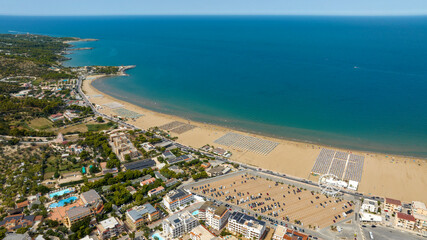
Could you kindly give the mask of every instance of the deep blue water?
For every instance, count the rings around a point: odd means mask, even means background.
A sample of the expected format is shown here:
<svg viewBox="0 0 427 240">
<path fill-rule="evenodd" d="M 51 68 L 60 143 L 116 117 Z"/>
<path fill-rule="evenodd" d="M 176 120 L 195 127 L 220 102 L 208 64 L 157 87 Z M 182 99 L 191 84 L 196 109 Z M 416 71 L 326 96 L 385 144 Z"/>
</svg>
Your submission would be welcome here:
<svg viewBox="0 0 427 240">
<path fill-rule="evenodd" d="M 16 17 L 0 16 L 0 32 L 16 31 L 61 36 L 72 36 L 101 39 L 97 42 L 79 43 L 78 46 L 91 46 L 93 50 L 75 52 L 67 65 L 138 65 L 128 72 L 130 77 L 112 78 L 95 82 L 96 87 L 115 96 L 154 110 L 177 115 L 190 119 L 291 139 L 313 142 L 340 147 L 407 155 L 427 157 L 427 17 L 219 17 L 62 17 Z"/>
</svg>

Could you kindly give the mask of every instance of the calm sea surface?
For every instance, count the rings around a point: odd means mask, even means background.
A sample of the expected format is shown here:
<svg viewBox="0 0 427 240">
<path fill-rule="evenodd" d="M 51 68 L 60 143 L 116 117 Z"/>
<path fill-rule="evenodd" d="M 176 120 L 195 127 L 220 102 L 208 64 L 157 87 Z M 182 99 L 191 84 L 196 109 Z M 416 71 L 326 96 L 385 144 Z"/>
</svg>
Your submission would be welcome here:
<svg viewBox="0 0 427 240">
<path fill-rule="evenodd" d="M 130 77 L 112 78 L 95 82 L 95 87 L 112 95 L 150 109 L 191 119 L 279 137 L 355 149 L 427 157 L 427 17 L 198 17 L 18 17 L 0 16 L 0 32 L 6 33 L 11 31 L 86 38 L 97 38 L 101 41 L 76 44 L 95 48 L 88 51 L 77 51 L 65 65 L 137 65 L 135 69 L 129 70 Z"/>
</svg>

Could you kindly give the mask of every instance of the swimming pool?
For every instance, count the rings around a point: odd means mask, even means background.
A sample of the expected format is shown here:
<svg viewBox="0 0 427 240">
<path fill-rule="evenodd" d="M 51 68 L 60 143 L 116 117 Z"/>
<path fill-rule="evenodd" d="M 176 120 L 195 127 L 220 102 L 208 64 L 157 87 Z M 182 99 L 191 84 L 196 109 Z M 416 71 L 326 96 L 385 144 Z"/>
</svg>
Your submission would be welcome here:
<svg viewBox="0 0 427 240">
<path fill-rule="evenodd" d="M 196 210 L 192 212 L 192 215 L 195 216 L 199 214 L 199 210 Z"/>
<path fill-rule="evenodd" d="M 65 194 L 73 192 L 74 190 L 70 188 L 66 188 L 68 189 L 64 189 L 57 192 L 51 193 L 49 195 L 50 198 L 54 198 L 56 196 L 61 196 Z"/>
<path fill-rule="evenodd" d="M 72 196 L 66 199 L 61 200 L 56 203 L 53 203 L 49 205 L 49 208 L 53 208 L 60 207 L 64 206 L 66 203 L 69 203 L 77 200 L 78 198 L 74 196 Z"/>
<path fill-rule="evenodd" d="M 165 239 L 158 234 L 160 233 L 156 233 L 152 235 L 151 237 L 152 239 L 156 239 L 155 237 L 159 238 L 158 239 L 159 240 L 163 240 Z"/>
</svg>

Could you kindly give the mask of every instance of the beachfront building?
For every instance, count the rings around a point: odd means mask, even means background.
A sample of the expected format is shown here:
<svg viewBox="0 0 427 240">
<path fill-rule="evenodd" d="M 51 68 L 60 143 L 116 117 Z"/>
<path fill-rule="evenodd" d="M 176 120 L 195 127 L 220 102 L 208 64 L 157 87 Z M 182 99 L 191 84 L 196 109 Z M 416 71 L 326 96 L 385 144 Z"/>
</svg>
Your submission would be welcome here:
<svg viewBox="0 0 427 240">
<path fill-rule="evenodd" d="M 113 237 L 118 236 L 123 232 L 125 231 L 123 222 L 121 220 L 114 217 L 112 217 L 100 222 L 97 226 L 97 231 L 100 238 L 104 240 L 105 239 L 109 239 Z"/>
<path fill-rule="evenodd" d="M 206 213 L 208 208 L 212 206 L 216 206 L 215 205 L 212 201 L 207 201 L 199 208 L 198 213 L 197 215 L 196 215 L 199 220 L 206 221 Z"/>
<path fill-rule="evenodd" d="M 213 177 L 223 175 L 229 172 L 230 172 L 231 169 L 230 168 L 219 165 L 218 165 L 214 167 L 213 167 L 207 171 L 208 176 Z"/>
<path fill-rule="evenodd" d="M 368 199 L 364 199 L 363 203 L 361 207 L 361 210 L 365 211 L 363 212 L 377 213 L 378 209 L 378 202 L 373 200 Z"/>
<path fill-rule="evenodd" d="M 82 206 L 78 206 L 70 209 L 66 211 L 66 215 L 65 219 L 64 224 L 69 228 L 75 223 L 90 217 L 94 216 L 94 213 L 90 208 Z"/>
<path fill-rule="evenodd" d="M 126 222 L 129 227 L 133 230 L 135 230 L 139 227 L 143 225 L 145 223 L 151 222 L 156 220 L 159 219 L 160 215 L 159 211 L 155 208 L 149 203 L 146 203 L 146 204 L 136 207 L 127 211 L 126 214 Z"/>
<path fill-rule="evenodd" d="M 422 202 L 417 201 L 413 201 L 411 205 L 412 207 L 412 214 L 416 220 L 416 223 L 415 230 L 421 233 L 422 235 L 427 236 L 427 210 L 426 205 Z"/>
<path fill-rule="evenodd" d="M 92 189 L 86 192 L 82 193 L 80 197 L 84 205 L 89 208 L 94 212 L 97 214 L 101 213 L 103 209 L 103 202 L 100 196 L 96 191 Z"/>
<path fill-rule="evenodd" d="M 199 225 L 198 221 L 192 214 L 187 211 L 181 213 L 175 214 L 164 220 L 162 224 L 163 230 L 164 235 L 168 237 L 169 238 L 178 238 L 189 232 Z"/>
<path fill-rule="evenodd" d="M 384 207 L 384 209 L 385 211 L 390 213 L 393 214 L 397 212 L 400 212 L 402 208 L 402 204 L 400 200 L 397 200 L 389 198 L 385 198 Z"/>
<path fill-rule="evenodd" d="M 219 238 L 218 238 L 208 230 L 202 225 L 200 225 L 191 230 L 189 234 L 191 240 L 208 240 L 221 239 Z"/>
<path fill-rule="evenodd" d="M 395 217 L 395 226 L 406 230 L 414 230 L 416 222 L 416 219 L 411 215 L 403 213 L 398 212 Z"/>
<path fill-rule="evenodd" d="M 425 203 L 417 201 L 413 201 L 411 205 L 412 208 L 412 212 L 413 214 L 418 213 L 416 214 L 426 215 L 427 217 L 427 208 L 425 204 Z"/>
<path fill-rule="evenodd" d="M 149 191 L 148 194 L 150 197 L 156 196 L 157 195 L 163 192 L 165 189 L 163 186 L 160 186 L 156 188 Z"/>
<path fill-rule="evenodd" d="M 287 229 L 286 227 L 279 225 L 276 228 L 272 237 L 273 240 L 306 240 L 308 239 L 308 235 L 303 234 L 299 232 L 295 231 L 291 229 Z"/>
<path fill-rule="evenodd" d="M 178 208 L 187 204 L 191 203 L 194 199 L 193 194 L 183 189 L 178 189 L 168 192 L 167 194 L 163 199 L 164 204 L 169 210 L 173 211 Z"/>
<path fill-rule="evenodd" d="M 206 224 L 218 231 L 222 229 L 226 224 L 230 215 L 230 212 L 228 208 L 224 206 L 217 206 L 213 205 L 209 207 L 208 206 L 206 213 Z"/>
<path fill-rule="evenodd" d="M 238 234 L 242 234 L 244 238 L 251 239 L 261 239 L 266 229 L 266 223 L 263 221 L 258 220 L 251 216 L 246 215 L 240 212 L 233 212 L 229 218 L 227 228 L 228 231 Z"/>
</svg>

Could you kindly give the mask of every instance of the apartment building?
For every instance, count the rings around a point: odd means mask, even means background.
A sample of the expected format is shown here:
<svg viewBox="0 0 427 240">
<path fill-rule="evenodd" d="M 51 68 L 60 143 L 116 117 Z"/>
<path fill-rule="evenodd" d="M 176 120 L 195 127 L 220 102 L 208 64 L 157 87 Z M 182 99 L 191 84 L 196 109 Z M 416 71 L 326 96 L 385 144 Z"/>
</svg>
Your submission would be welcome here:
<svg viewBox="0 0 427 240">
<path fill-rule="evenodd" d="M 90 190 L 81 194 L 80 197 L 85 207 L 92 209 L 90 210 L 98 214 L 102 212 L 103 208 L 103 203 L 102 199 L 98 193 L 94 190 Z"/>
<path fill-rule="evenodd" d="M 154 221 L 160 218 L 160 212 L 149 203 L 145 204 L 134 208 L 127 211 L 126 214 L 126 222 L 129 227 L 133 230 L 135 230 L 139 227 L 145 223 Z"/>
<path fill-rule="evenodd" d="M 118 236 L 123 232 L 125 231 L 124 225 L 122 221 L 121 220 L 114 217 L 112 217 L 100 222 L 97 226 L 97 230 L 99 237 L 103 240 Z"/>
<path fill-rule="evenodd" d="M 240 212 L 233 212 L 229 218 L 227 228 L 229 231 L 238 234 L 242 234 L 245 238 L 250 239 L 261 239 L 266 229 L 266 223 L 263 221 L 258 220 L 251 216 L 246 215 Z"/>
<path fill-rule="evenodd" d="M 150 197 L 156 196 L 157 195 L 163 192 L 165 189 L 163 186 L 160 186 L 156 188 L 149 191 L 148 194 Z"/>
<path fill-rule="evenodd" d="M 198 212 L 197 217 L 199 220 L 206 221 L 206 213 L 208 208 L 212 206 L 216 206 L 215 205 L 212 201 L 207 201 L 199 208 Z"/>
<path fill-rule="evenodd" d="M 219 231 L 220 230 L 225 226 L 227 222 L 230 215 L 230 212 L 228 208 L 224 206 L 213 206 L 215 205 L 208 207 L 206 213 L 206 224 L 210 226 L 214 229 Z"/>
<path fill-rule="evenodd" d="M 403 213 L 398 212 L 395 217 L 395 226 L 406 230 L 414 230 L 416 222 L 416 219 L 411 215 Z"/>
<path fill-rule="evenodd" d="M 278 225 L 276 228 L 272 237 L 273 240 L 306 240 L 308 239 L 308 235 L 303 234 L 299 232 L 287 228 L 283 226 Z"/>
<path fill-rule="evenodd" d="M 402 204 L 400 200 L 397 200 L 389 198 L 385 198 L 384 205 L 384 210 L 390 213 L 393 213 L 400 212 L 402 208 Z"/>
<path fill-rule="evenodd" d="M 189 232 L 199 225 L 198 221 L 190 212 L 186 211 L 181 213 L 175 214 L 168 218 L 164 220 L 162 224 L 163 230 L 164 235 L 170 238 L 178 238 Z"/>
<path fill-rule="evenodd" d="M 170 210 L 173 211 L 179 207 L 185 206 L 187 204 L 194 200 L 194 198 L 193 194 L 183 189 L 177 189 L 167 193 L 163 200 L 164 205 Z"/>
<path fill-rule="evenodd" d="M 66 211 L 65 216 L 66 214 L 64 224 L 69 228 L 75 223 L 84 219 L 88 217 L 90 217 L 94 216 L 94 213 L 90 208 L 82 206 L 77 206 Z"/>
<path fill-rule="evenodd" d="M 221 239 L 217 237 L 208 230 L 202 225 L 200 225 L 191 230 L 189 234 L 191 240 L 212 240 L 216 239 L 220 240 Z"/>
</svg>

